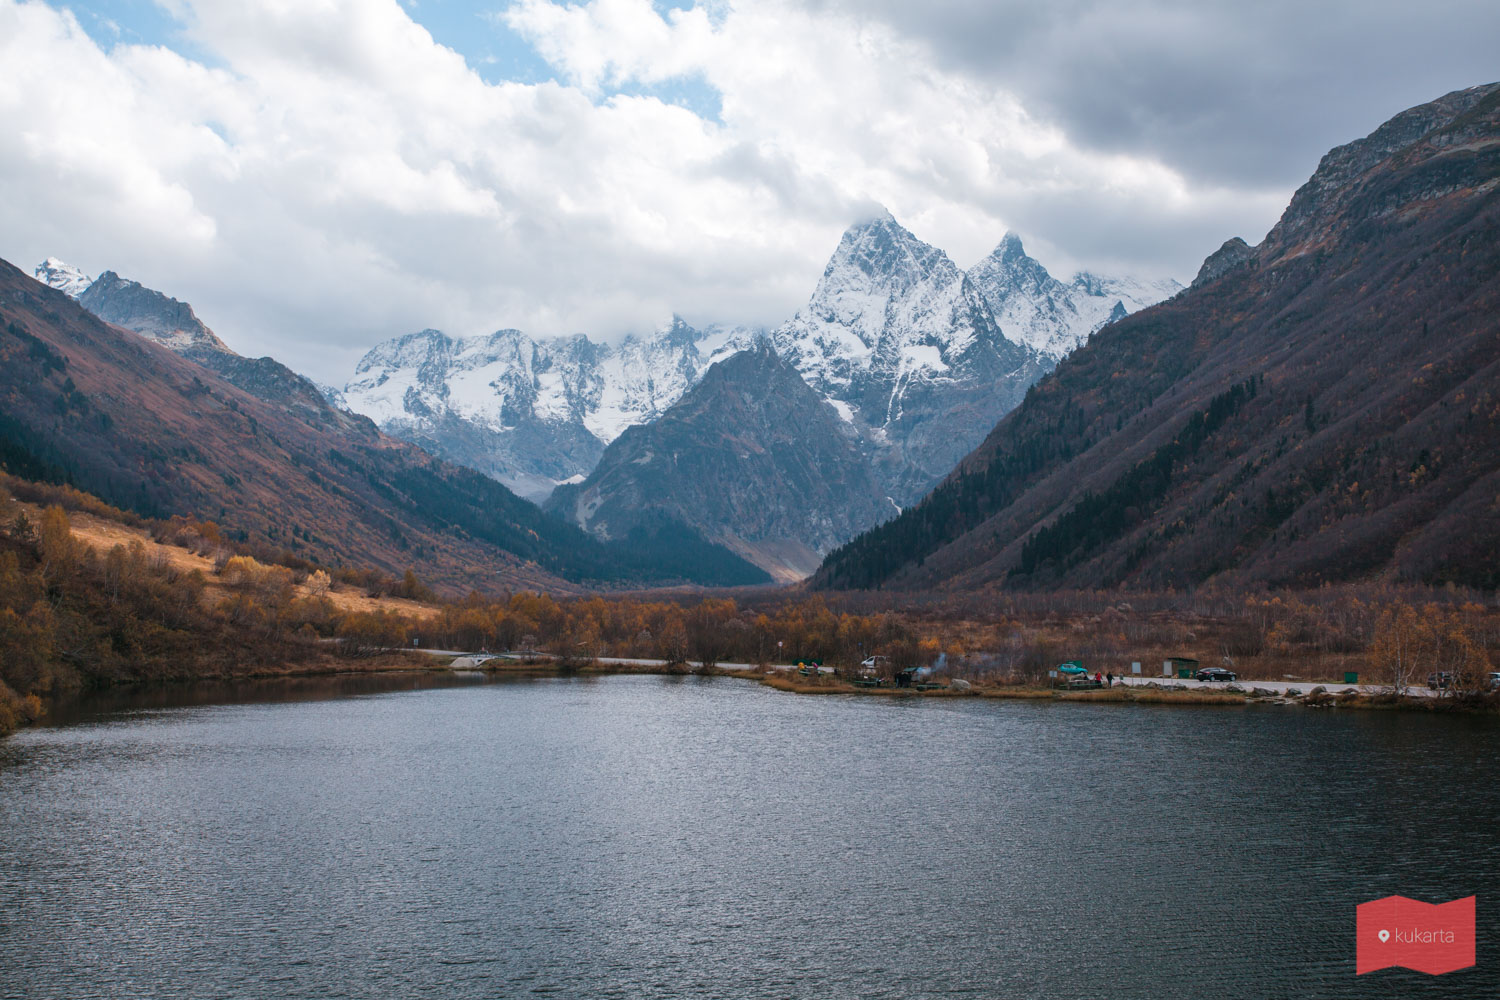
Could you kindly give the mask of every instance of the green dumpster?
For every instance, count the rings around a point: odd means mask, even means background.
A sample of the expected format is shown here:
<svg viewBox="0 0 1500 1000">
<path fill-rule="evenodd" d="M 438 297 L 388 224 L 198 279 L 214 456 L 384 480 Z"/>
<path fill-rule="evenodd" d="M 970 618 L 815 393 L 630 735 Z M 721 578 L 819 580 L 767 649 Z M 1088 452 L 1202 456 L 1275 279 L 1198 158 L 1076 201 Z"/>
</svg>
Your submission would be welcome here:
<svg viewBox="0 0 1500 1000">
<path fill-rule="evenodd" d="M 1184 667 L 1180 667 L 1178 671 L 1178 679 L 1192 679 L 1194 672 L 1192 668 Z"/>
<path fill-rule="evenodd" d="M 1358 673 L 1354 671 L 1346 671 L 1344 674 L 1344 684 L 1358 684 Z"/>
</svg>

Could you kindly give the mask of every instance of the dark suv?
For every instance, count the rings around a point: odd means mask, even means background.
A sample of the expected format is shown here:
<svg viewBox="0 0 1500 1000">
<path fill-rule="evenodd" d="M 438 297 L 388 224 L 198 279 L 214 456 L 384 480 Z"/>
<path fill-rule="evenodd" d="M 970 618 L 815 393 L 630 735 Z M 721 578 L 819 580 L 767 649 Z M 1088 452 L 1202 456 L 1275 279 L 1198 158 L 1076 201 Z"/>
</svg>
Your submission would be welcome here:
<svg viewBox="0 0 1500 1000">
<path fill-rule="evenodd" d="M 1237 675 L 1229 670 L 1219 667 L 1210 667 L 1198 670 L 1195 676 L 1196 680 L 1206 682 L 1232 682 L 1237 680 Z"/>
</svg>

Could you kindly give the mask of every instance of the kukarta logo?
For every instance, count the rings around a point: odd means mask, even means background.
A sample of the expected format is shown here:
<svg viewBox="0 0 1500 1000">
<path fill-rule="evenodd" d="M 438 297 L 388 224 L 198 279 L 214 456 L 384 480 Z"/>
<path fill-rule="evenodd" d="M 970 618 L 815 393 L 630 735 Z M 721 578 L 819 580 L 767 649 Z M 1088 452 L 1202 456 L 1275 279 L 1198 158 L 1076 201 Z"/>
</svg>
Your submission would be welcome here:
<svg viewBox="0 0 1500 1000">
<path fill-rule="evenodd" d="M 1358 905 L 1357 910 L 1356 966 L 1359 975 L 1385 968 L 1398 966 L 1433 975 L 1443 974 L 1475 965 L 1475 913 L 1476 897 L 1472 896 L 1440 904 L 1430 904 L 1399 896 L 1390 896 Z"/>
</svg>

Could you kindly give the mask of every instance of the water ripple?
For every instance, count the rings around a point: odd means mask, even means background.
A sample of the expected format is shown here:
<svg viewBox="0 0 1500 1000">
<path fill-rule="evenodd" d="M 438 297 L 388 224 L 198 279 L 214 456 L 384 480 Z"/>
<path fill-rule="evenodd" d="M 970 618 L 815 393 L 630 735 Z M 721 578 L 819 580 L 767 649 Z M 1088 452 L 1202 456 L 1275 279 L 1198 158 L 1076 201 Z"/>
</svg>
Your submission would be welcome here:
<svg viewBox="0 0 1500 1000">
<path fill-rule="evenodd" d="M 876 699 L 791 697 L 739 682 L 622 677 L 601 681 L 445 686 L 365 696 L 345 683 L 334 699 L 286 697 L 232 704 L 117 708 L 0 743 L 0 997 L 861 997 L 1468 997 L 1500 994 L 1496 896 L 1500 889 L 1500 726 L 1419 716 L 948 701 L 896 706 Z M 1394 970 L 1355 979 L 1351 938 L 1355 903 L 1394 892 L 1434 900 L 1480 894 L 1480 968 L 1436 979 Z"/>
</svg>

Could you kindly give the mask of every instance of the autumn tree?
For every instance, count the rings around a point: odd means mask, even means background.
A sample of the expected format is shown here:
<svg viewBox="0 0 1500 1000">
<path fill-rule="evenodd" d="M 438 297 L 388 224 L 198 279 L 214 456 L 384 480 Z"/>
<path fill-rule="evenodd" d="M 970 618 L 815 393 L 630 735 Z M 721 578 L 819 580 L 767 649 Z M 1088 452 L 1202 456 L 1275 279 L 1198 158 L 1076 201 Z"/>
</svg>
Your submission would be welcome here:
<svg viewBox="0 0 1500 1000">
<path fill-rule="evenodd" d="M 409 641 L 411 625 L 408 619 L 392 612 L 382 610 L 373 612 L 354 612 L 345 616 L 339 626 L 337 633 L 342 651 L 349 655 L 368 655 L 385 649 L 405 647 Z"/>
<path fill-rule="evenodd" d="M 46 601 L 38 601 L 22 611 L 0 606 L 0 679 L 20 694 L 49 694 L 56 676 L 53 667 L 56 655 L 57 630 L 55 616 Z"/>
<path fill-rule="evenodd" d="M 667 621 L 657 634 L 658 655 L 670 665 L 681 665 L 687 662 L 690 650 L 690 639 L 688 631 L 680 616 L 674 616 Z"/>
<path fill-rule="evenodd" d="M 1386 609 L 1378 619 L 1370 654 L 1378 676 L 1384 680 L 1396 694 L 1404 694 L 1418 673 L 1427 637 L 1427 628 L 1422 618 L 1410 604 L 1400 603 Z"/>
<path fill-rule="evenodd" d="M 1433 668 L 1446 674 L 1448 678 L 1448 691 L 1453 694 L 1471 694 L 1487 690 L 1490 665 L 1488 657 L 1460 612 L 1455 610 L 1445 613 L 1433 609 L 1425 619 L 1431 650 L 1430 655 Z"/>
<path fill-rule="evenodd" d="M 420 582 L 414 571 L 408 568 L 404 573 L 401 581 L 394 590 L 394 596 L 410 600 L 427 602 L 436 601 L 436 596 L 432 590 Z"/>
<path fill-rule="evenodd" d="M 0 608 L 7 608 L 22 612 L 30 607 L 40 596 L 40 588 L 37 581 L 33 576 L 22 571 L 18 557 L 15 552 L 5 551 L 0 553 Z"/>
<path fill-rule="evenodd" d="M 705 670 L 715 667 L 723 656 L 732 633 L 727 624 L 734 619 L 737 609 L 733 600 L 705 599 L 688 613 L 685 624 L 687 633 L 689 650 L 693 658 L 698 660 Z"/>
<path fill-rule="evenodd" d="M 44 512 L 38 534 L 38 540 L 42 579 L 45 584 L 71 572 L 79 556 L 79 546 L 73 536 L 70 521 L 62 507 L 54 505 L 47 508 Z"/>
</svg>

